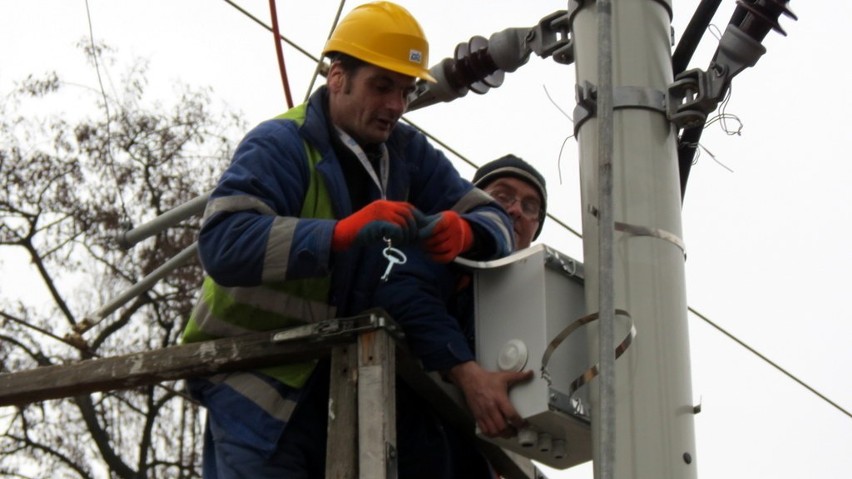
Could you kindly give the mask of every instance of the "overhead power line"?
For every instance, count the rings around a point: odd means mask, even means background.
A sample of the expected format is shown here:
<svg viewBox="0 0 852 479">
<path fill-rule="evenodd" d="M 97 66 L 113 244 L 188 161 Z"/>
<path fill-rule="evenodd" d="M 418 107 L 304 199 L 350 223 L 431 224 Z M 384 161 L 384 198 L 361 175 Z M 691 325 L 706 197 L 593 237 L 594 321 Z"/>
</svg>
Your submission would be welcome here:
<svg viewBox="0 0 852 479">
<path fill-rule="evenodd" d="M 112 152 L 111 116 L 109 106 L 109 100 L 105 90 L 102 78 L 99 59 L 100 53 L 99 49 L 95 43 L 90 8 L 88 0 L 86 0 L 85 4 L 89 34 L 90 46 L 90 53 L 96 72 L 101 95 L 102 95 L 106 117 L 106 147 L 108 166 L 116 185 L 116 190 L 120 205 L 126 221 L 130 223 L 131 219 L 125 202 L 116 170 L 114 158 Z"/>
<path fill-rule="evenodd" d="M 224 0 L 224 1 L 261 26 L 270 32 L 274 33 L 274 29 L 232 1 L 230 0 Z M 318 62 L 321 60 L 283 35 L 279 35 L 279 38 L 304 55 L 314 61 Z"/>
<path fill-rule="evenodd" d="M 834 407 L 847 416 L 852 418 L 852 413 L 842 407 L 812 387 L 753 348 L 726 330 L 692 307 L 688 307 L 688 311 L 694 314 L 737 343 L 767 363 L 817 396 Z"/>
<path fill-rule="evenodd" d="M 313 87 L 318 77 L 323 69 L 323 63 L 317 60 L 317 64 L 306 92 L 304 100 L 306 103 L 313 89 Z M 345 0 L 341 0 L 340 2 L 331 27 L 327 36 L 327 40 L 330 38 L 336 28 L 345 5 Z"/>
</svg>

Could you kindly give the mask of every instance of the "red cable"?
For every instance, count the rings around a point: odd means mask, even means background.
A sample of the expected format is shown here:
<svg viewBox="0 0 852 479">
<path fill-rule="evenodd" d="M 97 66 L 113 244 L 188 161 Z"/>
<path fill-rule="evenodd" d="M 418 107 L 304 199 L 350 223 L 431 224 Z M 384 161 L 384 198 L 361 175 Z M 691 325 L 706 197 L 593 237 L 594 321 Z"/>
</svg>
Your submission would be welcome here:
<svg viewBox="0 0 852 479">
<path fill-rule="evenodd" d="M 278 63 L 288 108 L 292 108 L 293 106 L 285 64 L 283 56 L 283 50 L 281 44 L 275 0 L 269 0 L 270 9 L 272 20 L 272 25 L 275 42 L 276 51 Z"/>
</svg>

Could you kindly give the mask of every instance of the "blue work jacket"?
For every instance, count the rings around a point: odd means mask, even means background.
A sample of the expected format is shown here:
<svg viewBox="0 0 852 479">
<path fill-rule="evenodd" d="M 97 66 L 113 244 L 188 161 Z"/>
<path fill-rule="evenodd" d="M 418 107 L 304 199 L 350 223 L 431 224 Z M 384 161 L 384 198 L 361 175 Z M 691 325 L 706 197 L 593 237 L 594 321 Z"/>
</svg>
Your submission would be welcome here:
<svg viewBox="0 0 852 479">
<path fill-rule="evenodd" d="M 246 135 L 210 197 L 199 239 L 199 254 L 206 273 L 221 288 L 236 288 L 249 306 L 256 308 L 274 307 L 275 301 L 252 301 L 256 296 L 254 289 L 286 281 L 323 282 L 324 305 L 330 308 L 304 307 L 304 323 L 323 319 L 316 311 L 331 311 L 338 317 L 354 315 L 374 306 L 373 293 L 386 264 L 381 255 L 382 244 L 333 253 L 330 245 L 335 222 L 353 213 L 347 182 L 331 135 L 337 134 L 326 115 L 326 88 L 316 91 L 297 114 L 263 122 Z M 470 223 L 477 236 L 478 259 L 486 260 L 504 256 L 513 249 L 511 222 L 500 207 L 460 175 L 444 155 L 429 144 L 424 135 L 407 125 L 398 124 L 385 144 L 391 160 L 385 199 L 410 202 L 426 216 L 454 208 Z M 190 386 L 220 425 L 262 449 L 273 450 L 302 393 L 259 371 L 219 375 L 194 381 Z M 251 320 L 241 317 L 239 327 L 219 327 L 202 338 L 252 333 Z M 324 217 L 300 217 L 309 194 L 320 195 L 309 200 L 331 214 Z M 372 199 L 381 199 L 379 187 L 372 185 L 368 192 Z M 322 189 L 311 188 L 319 178 Z M 274 323 L 263 322 L 262 330 Z"/>
</svg>

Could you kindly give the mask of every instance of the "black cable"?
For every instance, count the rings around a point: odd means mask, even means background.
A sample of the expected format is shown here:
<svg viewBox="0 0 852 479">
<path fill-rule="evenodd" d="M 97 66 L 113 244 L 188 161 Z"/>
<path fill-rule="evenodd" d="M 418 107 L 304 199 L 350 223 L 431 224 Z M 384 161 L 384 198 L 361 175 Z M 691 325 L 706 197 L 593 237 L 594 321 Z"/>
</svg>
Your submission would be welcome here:
<svg viewBox="0 0 852 479">
<path fill-rule="evenodd" d="M 673 54 L 672 58 L 673 74 L 675 77 L 686 69 L 705 32 L 708 27 L 722 0 L 702 0 L 689 22 Z"/>
<path fill-rule="evenodd" d="M 702 0 L 692 17 L 672 56 L 672 64 L 674 77 L 685 71 L 691 59 L 720 4 L 722 0 Z M 704 125 L 684 129 L 680 136 L 677 149 L 681 192 L 681 201 L 683 202 L 687 182 L 696 151 L 701 137 Z"/>
<path fill-rule="evenodd" d="M 311 80 L 305 94 L 304 102 L 307 102 L 313 90 L 314 85 L 318 77 L 321 73 L 323 69 L 323 63 L 318 60 L 316 66 L 312 75 Z M 337 26 L 345 4 L 345 0 L 341 0 L 330 30 L 326 40 L 330 38 Z"/>
<path fill-rule="evenodd" d="M 116 188 L 121 208 L 127 222 L 131 222 L 131 218 L 126 206 L 118 179 L 117 173 L 115 169 L 115 160 L 112 153 L 111 130 L 111 117 L 109 107 L 109 102 L 102 79 L 98 58 L 99 54 L 94 41 L 93 30 L 89 4 L 88 0 L 85 1 L 87 17 L 92 60 L 94 64 L 104 105 L 106 116 L 106 144 L 108 163 L 109 168 L 116 184 Z"/>
<path fill-rule="evenodd" d="M 812 387 L 760 353 L 708 318 L 691 307 L 688 307 L 688 311 L 694 314 L 740 345 L 761 359 L 805 388 L 852 419 L 852 413 L 843 408 Z"/>
<path fill-rule="evenodd" d="M 681 202 L 683 202 L 686 187 L 688 179 L 695 156 L 704 128 L 704 124 L 694 127 L 685 128 L 678 139 L 677 151 L 678 159 L 680 188 L 681 194 Z"/>
<path fill-rule="evenodd" d="M 230 0 L 223 0 L 227 3 L 270 32 L 275 33 L 272 27 L 267 25 L 256 17 L 241 7 Z M 280 35 L 279 38 L 298 51 L 309 58 L 317 62 L 321 60 L 303 48 L 282 35 Z"/>
</svg>

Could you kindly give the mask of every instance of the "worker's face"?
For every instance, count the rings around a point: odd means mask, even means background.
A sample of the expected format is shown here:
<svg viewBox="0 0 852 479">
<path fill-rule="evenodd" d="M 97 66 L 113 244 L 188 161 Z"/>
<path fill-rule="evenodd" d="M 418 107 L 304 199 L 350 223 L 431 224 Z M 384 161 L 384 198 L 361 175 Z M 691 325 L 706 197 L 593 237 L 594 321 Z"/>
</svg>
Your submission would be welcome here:
<svg viewBox="0 0 852 479">
<path fill-rule="evenodd" d="M 332 122 L 363 145 L 379 143 L 386 141 L 397 122 L 407 108 L 408 96 L 414 89 L 416 79 L 368 64 L 348 74 L 338 63 L 333 63 L 328 75 L 329 99 L 329 106 Z"/>
<path fill-rule="evenodd" d="M 542 200 L 535 187 L 524 181 L 513 177 L 506 177 L 497 179 L 485 186 L 484 191 L 493 197 L 507 212 L 513 222 L 516 250 L 523 249 L 529 247 L 538 228 L 541 216 L 541 208 Z"/>
</svg>

